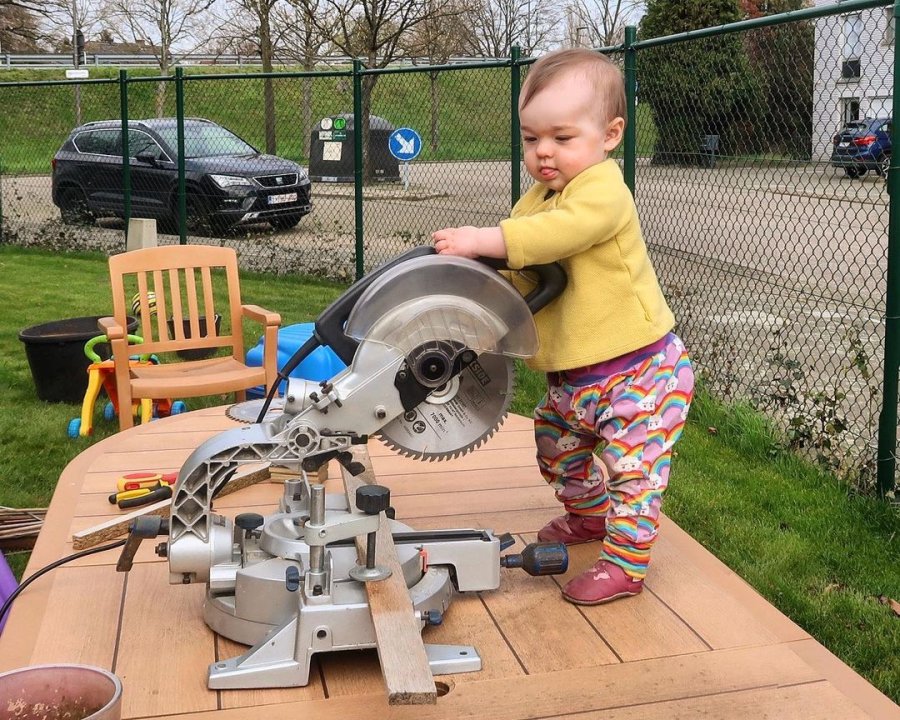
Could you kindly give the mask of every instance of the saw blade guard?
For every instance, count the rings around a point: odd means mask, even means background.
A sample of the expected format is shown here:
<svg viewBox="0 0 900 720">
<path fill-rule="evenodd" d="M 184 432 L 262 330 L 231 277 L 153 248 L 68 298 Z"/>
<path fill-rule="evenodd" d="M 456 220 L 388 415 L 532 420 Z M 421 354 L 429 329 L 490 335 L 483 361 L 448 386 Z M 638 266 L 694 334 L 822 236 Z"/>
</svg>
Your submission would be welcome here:
<svg viewBox="0 0 900 720">
<path fill-rule="evenodd" d="M 533 316 L 522 296 L 504 277 L 477 261 L 458 257 L 432 255 L 411 260 L 386 273 L 369 287 L 356 304 L 347 321 L 344 333 L 359 341 L 384 343 L 405 353 L 434 340 L 456 340 L 478 353 L 486 352 L 521 358 L 532 357 L 538 350 L 538 338 Z"/>
</svg>

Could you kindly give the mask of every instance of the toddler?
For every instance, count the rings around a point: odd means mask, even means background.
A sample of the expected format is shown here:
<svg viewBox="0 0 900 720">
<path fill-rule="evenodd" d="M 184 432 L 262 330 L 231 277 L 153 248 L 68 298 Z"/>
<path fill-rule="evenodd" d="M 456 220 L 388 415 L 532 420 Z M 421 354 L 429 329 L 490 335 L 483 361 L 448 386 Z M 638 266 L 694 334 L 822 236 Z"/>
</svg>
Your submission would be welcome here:
<svg viewBox="0 0 900 720">
<path fill-rule="evenodd" d="M 529 71 L 520 93 L 519 114 L 526 169 L 536 181 L 499 226 L 446 228 L 432 234 L 438 253 L 468 257 L 504 258 L 511 269 L 559 261 L 569 276 L 565 291 L 535 316 L 541 346 L 528 365 L 547 374 L 548 391 L 534 413 L 538 468 L 566 510 L 539 531 L 538 540 L 571 544 L 603 540 L 598 561 L 566 584 L 562 596 L 576 604 L 593 605 L 640 593 L 657 533 L 661 499 L 668 483 L 672 448 L 681 435 L 693 393 L 693 371 L 683 343 L 672 331 L 675 319 L 664 298 L 644 244 L 634 202 L 615 161 L 607 157 L 622 141 L 626 120 L 623 74 L 605 57 L 587 49 L 555 51 L 540 58 Z M 534 287 L 527 273 L 516 273 L 512 280 L 524 294 Z"/>
</svg>

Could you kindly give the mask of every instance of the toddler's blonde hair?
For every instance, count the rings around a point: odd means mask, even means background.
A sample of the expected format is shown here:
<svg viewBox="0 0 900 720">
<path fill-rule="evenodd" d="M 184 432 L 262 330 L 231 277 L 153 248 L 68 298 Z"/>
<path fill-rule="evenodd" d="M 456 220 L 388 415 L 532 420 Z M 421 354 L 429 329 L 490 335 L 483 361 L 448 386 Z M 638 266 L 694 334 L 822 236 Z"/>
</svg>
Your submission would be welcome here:
<svg viewBox="0 0 900 720">
<path fill-rule="evenodd" d="M 530 67 L 520 92 L 519 109 L 523 109 L 534 96 L 558 79 L 569 73 L 582 73 L 591 84 L 593 88 L 598 107 L 598 117 L 607 123 L 619 116 L 627 121 L 627 114 L 623 74 L 618 67 L 603 55 L 588 49 L 576 48 L 555 51 L 542 56 Z"/>
</svg>

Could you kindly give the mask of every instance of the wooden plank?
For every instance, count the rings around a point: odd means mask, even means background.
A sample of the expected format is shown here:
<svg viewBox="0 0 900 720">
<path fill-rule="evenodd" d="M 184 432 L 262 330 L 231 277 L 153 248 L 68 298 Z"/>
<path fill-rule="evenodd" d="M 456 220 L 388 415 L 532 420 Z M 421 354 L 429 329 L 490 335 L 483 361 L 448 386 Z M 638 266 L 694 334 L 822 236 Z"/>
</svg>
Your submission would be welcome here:
<svg viewBox="0 0 900 720">
<path fill-rule="evenodd" d="M 369 606 L 374 625 L 379 658 L 390 705 L 423 705 L 436 703 L 436 688 L 422 641 L 420 624 L 416 618 L 393 542 L 388 520 L 382 513 L 376 544 L 376 561 L 391 570 L 391 576 L 385 580 L 366 583 Z M 355 506 L 356 489 L 365 484 L 374 484 L 375 480 L 365 447 L 356 447 L 353 453 L 355 460 L 366 465 L 366 471 L 355 477 L 342 468 L 346 495 L 351 506 Z M 364 562 L 366 550 L 365 537 L 355 539 L 360 562 Z"/>
<path fill-rule="evenodd" d="M 23 576 L 27 578 L 48 564 L 65 556 L 66 541 L 69 531 L 72 509 L 75 505 L 84 471 L 108 446 L 111 437 L 85 450 L 67 465 L 56 485 L 42 530 L 36 542 Z M 36 636 L 34 629 L 39 627 L 46 612 L 54 577 L 52 572 L 49 576 L 36 581 L 12 606 L 3 632 L 0 636 L 0 669 L 10 669 L 27 664 L 33 648 Z"/>
<path fill-rule="evenodd" d="M 53 571 L 55 575 L 47 605 L 53 608 L 36 629 L 36 641 L 29 664 L 56 663 L 73 663 L 94 665 L 109 669 L 113 667 L 125 576 L 110 567 L 96 567 L 79 569 L 63 566 Z M 90 611 L 86 613 L 83 605 L 72 600 L 78 598 L 91 598 Z"/>
<path fill-rule="evenodd" d="M 533 452 L 529 454 L 518 448 L 507 448 L 494 450 L 486 449 L 476 451 L 455 459 L 441 461 L 434 466 L 440 467 L 442 472 L 450 472 L 460 470 L 484 469 L 514 467 L 533 467 L 535 463 Z M 398 455 L 377 457 L 372 459 L 372 466 L 377 477 L 422 472 L 422 460 Z"/>
<path fill-rule="evenodd" d="M 114 670 L 123 681 L 123 718 L 217 709 L 217 694 L 207 688 L 208 665 L 215 661 L 214 636 L 202 619 L 202 608 L 206 587 L 202 584 L 170 585 L 167 563 L 149 563 L 135 566 L 128 574 L 117 663 Z"/>
<path fill-rule="evenodd" d="M 816 671 L 825 675 L 838 690 L 848 696 L 873 718 L 881 720 L 900 720 L 900 705 L 896 704 L 824 647 L 812 638 L 793 642 L 788 645 L 801 659 Z"/>
<path fill-rule="evenodd" d="M 457 593 L 445 614 L 443 623 L 438 626 L 427 626 L 422 633 L 424 641 L 431 644 L 468 645 L 475 647 L 482 661 L 482 669 L 477 672 L 437 676 L 440 681 L 454 685 L 469 682 L 482 682 L 488 680 L 522 676 L 527 672 L 513 650 L 507 635 L 499 627 L 484 601 L 484 593 Z"/>
<path fill-rule="evenodd" d="M 124 515 L 118 516 L 80 531 L 72 533 L 73 547 L 76 551 L 85 549 L 111 541 L 127 534 L 131 523 L 139 517 L 161 516 L 166 518 L 170 515 L 171 499 L 166 499 L 137 509 Z"/>
<path fill-rule="evenodd" d="M 692 656 L 648 660 L 604 666 L 599 672 L 586 672 L 583 668 L 477 682 L 458 684 L 434 706 L 389 706 L 384 695 L 359 695 L 348 697 L 332 697 L 327 700 L 266 706 L 266 720 L 294 720 L 298 717 L 323 718 L 352 718 L 356 720 L 455 720 L 459 719 L 530 720 L 580 712 L 597 712 L 620 708 L 633 710 L 629 717 L 634 718 L 653 704 L 692 698 L 701 698 L 764 688 L 775 688 L 814 683 L 823 679 L 784 647 L 776 646 L 713 651 Z M 244 720 L 239 711 L 220 711 L 215 720 Z M 181 715 L 177 720 L 201 720 L 204 715 Z M 717 716 L 736 720 L 739 716 L 727 713 Z M 761 717 L 751 711 L 745 718 Z M 793 717 L 790 713 L 774 717 Z"/>
<path fill-rule="evenodd" d="M 644 720 L 671 720 L 675 718 L 790 718 L 794 720 L 859 720 L 866 718 L 884 716 L 870 716 L 827 682 L 823 681 L 787 687 L 772 687 L 688 698 L 651 704 L 639 703 L 623 707 L 585 713 L 565 714 L 550 717 L 568 720 L 633 720 L 636 716 Z"/>
<path fill-rule="evenodd" d="M 377 649 L 324 653 L 316 656 L 323 672 L 324 682 L 329 698 L 352 696 L 379 695 L 386 705 L 385 683 L 378 657 Z"/>
<path fill-rule="evenodd" d="M 92 471 L 111 471 L 120 474 L 143 471 L 155 471 L 160 464 L 161 457 L 165 455 L 165 464 L 169 467 L 180 468 L 195 448 L 183 448 L 166 453 L 156 450 L 106 454 L 98 457 L 92 465 Z"/>
<path fill-rule="evenodd" d="M 688 625 L 647 587 L 641 594 L 635 597 L 613 603 L 595 606 L 581 606 L 581 611 L 585 617 L 623 661 L 630 661 L 700 652 L 711 649 Z M 600 542 L 569 546 L 569 571 L 555 579 L 560 587 L 596 562 L 600 549 Z M 528 535 L 529 541 L 536 541 L 536 535 Z"/>
<path fill-rule="evenodd" d="M 768 628 L 782 641 L 804 640 L 811 636 L 768 602 L 750 585 L 667 517 L 662 516 L 660 534 L 666 538 L 666 544 L 674 548 L 678 554 L 690 560 L 693 566 L 710 580 L 736 598 L 757 620 Z"/>
<path fill-rule="evenodd" d="M 745 645 L 769 644 L 778 642 L 777 636 L 738 599 L 696 564 L 696 555 L 684 552 L 683 543 L 674 543 L 663 524 L 653 550 L 652 558 L 644 587 L 649 589 L 689 625 L 710 646 L 717 649 Z"/>
<path fill-rule="evenodd" d="M 486 489 L 475 491 L 447 493 L 438 493 L 423 495 L 401 495 L 391 500 L 398 517 L 415 517 L 469 514 L 479 512 L 492 512 L 517 511 L 544 508 L 553 508 L 559 515 L 559 504 L 550 490 L 546 487 L 526 487 L 512 491 L 505 489 Z"/>
<path fill-rule="evenodd" d="M 573 668 L 597 667 L 619 662 L 618 658 L 577 607 L 563 600 L 558 586 L 551 577 L 530 577 L 522 569 L 502 569 L 499 590 L 482 593 L 483 599 L 504 636 L 511 646 L 528 673 L 545 672 Z M 520 539 L 507 553 L 521 552 L 525 545 Z"/>
<path fill-rule="evenodd" d="M 560 512 L 558 506 L 519 511 L 513 510 L 433 516 L 397 516 L 417 529 L 479 528 L 491 530 L 498 534 L 505 532 L 516 534 L 536 532 Z"/>
<path fill-rule="evenodd" d="M 536 467 L 507 468 L 498 473 L 497 469 L 482 469 L 445 472 L 439 472 L 423 464 L 425 469 L 422 473 L 397 475 L 378 475 L 379 483 L 391 487 L 392 497 L 399 496 L 456 493 L 489 489 L 543 488 L 549 496 L 553 497 L 552 491 L 543 480 Z"/>
</svg>

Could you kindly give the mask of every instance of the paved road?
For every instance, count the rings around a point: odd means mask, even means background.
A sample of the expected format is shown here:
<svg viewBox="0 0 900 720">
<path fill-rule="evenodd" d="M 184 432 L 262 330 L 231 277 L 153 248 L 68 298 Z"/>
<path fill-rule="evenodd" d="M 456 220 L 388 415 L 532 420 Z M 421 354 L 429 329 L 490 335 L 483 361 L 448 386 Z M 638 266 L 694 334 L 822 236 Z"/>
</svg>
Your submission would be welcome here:
<svg viewBox="0 0 900 720">
<path fill-rule="evenodd" d="M 824 164 L 705 169 L 665 168 L 640 164 L 637 170 L 636 193 L 645 234 L 651 246 L 694 257 L 698 263 L 727 263 L 743 271 L 760 272 L 789 284 L 875 307 L 881 303 L 884 289 L 883 269 L 886 250 L 887 196 L 881 180 L 873 175 L 853 181 Z M 363 207 L 367 248 L 379 255 L 406 244 L 426 242 L 433 229 L 449 225 L 494 223 L 505 215 L 510 205 L 510 172 L 508 163 L 494 162 L 411 164 L 409 190 L 398 184 L 367 188 Z M 315 210 L 294 230 L 272 236 L 264 225 L 249 229 L 251 238 L 261 236 L 297 247 L 307 244 L 318 251 L 322 239 L 353 243 L 353 187 L 318 183 L 313 188 Z M 4 222 L 22 235 L 43 234 L 59 213 L 49 200 L 49 177 L 2 178 Z M 246 239 L 244 233 L 236 232 L 230 235 Z"/>
</svg>

